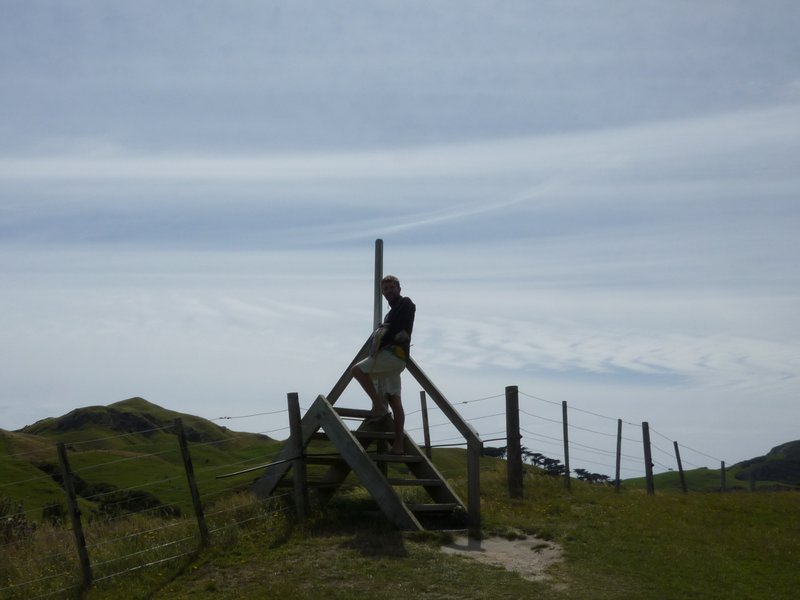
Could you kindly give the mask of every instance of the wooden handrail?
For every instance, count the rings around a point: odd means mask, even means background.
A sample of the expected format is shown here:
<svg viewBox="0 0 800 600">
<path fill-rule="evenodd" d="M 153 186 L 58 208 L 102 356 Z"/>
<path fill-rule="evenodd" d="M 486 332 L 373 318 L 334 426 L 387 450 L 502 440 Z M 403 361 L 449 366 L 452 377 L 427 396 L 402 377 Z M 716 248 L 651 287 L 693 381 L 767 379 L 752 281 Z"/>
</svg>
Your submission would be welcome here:
<svg viewBox="0 0 800 600">
<path fill-rule="evenodd" d="M 480 458 L 483 452 L 483 443 L 478 433 L 458 412 L 410 356 L 407 363 L 407 370 L 423 388 L 461 434 L 467 442 L 467 470 L 468 504 L 467 508 L 470 525 L 470 537 L 479 538 L 481 521 L 480 508 Z"/>
<path fill-rule="evenodd" d="M 482 443 L 477 431 L 464 419 L 427 376 L 412 358 L 408 358 L 407 369 L 428 394 L 465 439 L 468 443 Z"/>
</svg>

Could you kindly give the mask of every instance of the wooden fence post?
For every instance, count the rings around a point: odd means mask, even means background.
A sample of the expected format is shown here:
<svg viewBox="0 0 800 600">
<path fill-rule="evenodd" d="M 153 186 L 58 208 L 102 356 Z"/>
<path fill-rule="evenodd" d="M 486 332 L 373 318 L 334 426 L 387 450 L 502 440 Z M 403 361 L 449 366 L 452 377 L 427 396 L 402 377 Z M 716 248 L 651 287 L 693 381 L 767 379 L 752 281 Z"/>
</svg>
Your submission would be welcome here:
<svg viewBox="0 0 800 600">
<path fill-rule="evenodd" d="M 509 494 L 513 498 L 523 498 L 523 473 L 521 447 L 521 439 L 519 418 L 518 386 L 507 386 L 505 390 L 506 406 L 507 464 L 507 474 Z"/>
<path fill-rule="evenodd" d="M 621 485 L 621 455 L 622 433 L 622 419 L 618 419 L 617 428 L 616 458 L 615 481 L 615 491 L 619 494 Z"/>
<path fill-rule="evenodd" d="M 423 425 L 424 443 L 425 453 L 428 459 L 432 461 L 432 452 L 429 427 L 427 403 L 426 394 L 424 390 L 420 390 L 420 395 L 421 409 Z"/>
<path fill-rule="evenodd" d="M 673 441 L 674 449 L 678 468 L 679 472 L 680 481 L 683 493 L 688 493 L 687 485 L 680 455 L 679 447 L 677 441 Z"/>
<path fill-rule="evenodd" d="M 725 465 L 725 461 L 721 461 L 721 470 L 720 468 L 721 476 L 721 490 L 723 493 L 726 492 L 726 478 Z"/>
<path fill-rule="evenodd" d="M 571 489 L 571 479 L 570 474 L 571 472 L 569 458 L 569 449 L 568 426 L 568 415 L 567 402 L 562 400 L 563 435 L 564 447 L 565 484 L 567 490 Z"/>
<path fill-rule="evenodd" d="M 91 567 L 81 520 L 81 515 L 74 487 L 72 475 L 69 465 L 65 445 L 62 441 L 57 445 L 64 488 L 66 493 L 72 526 L 77 548 L 82 575 L 82 584 L 84 588 L 88 588 L 92 582 L 92 574 Z"/>
<path fill-rule="evenodd" d="M 652 460 L 649 427 L 648 422 L 642 422 L 643 440 L 647 491 L 648 495 L 654 495 L 655 492 L 653 474 L 653 464 Z"/>
<path fill-rule="evenodd" d="M 191 457 L 189 451 L 186 437 L 181 418 L 174 419 L 174 426 L 177 433 L 180 448 L 195 513 L 200 533 L 201 545 L 206 546 L 209 540 L 209 534 L 205 518 L 202 504 L 196 483 Z"/>
<path fill-rule="evenodd" d="M 468 499 L 469 537 L 476 539 L 480 539 L 481 533 L 480 485 L 480 458 L 483 453 L 483 443 L 473 438 L 468 439 L 467 456 L 468 486 Z"/>
<path fill-rule="evenodd" d="M 300 523 L 307 518 L 309 504 L 306 471 L 306 464 L 302 442 L 302 436 L 301 415 L 299 403 L 299 395 L 293 392 L 287 394 L 290 431 L 290 442 L 294 459 L 292 465 L 294 488 L 294 494 L 297 516 Z"/>
</svg>

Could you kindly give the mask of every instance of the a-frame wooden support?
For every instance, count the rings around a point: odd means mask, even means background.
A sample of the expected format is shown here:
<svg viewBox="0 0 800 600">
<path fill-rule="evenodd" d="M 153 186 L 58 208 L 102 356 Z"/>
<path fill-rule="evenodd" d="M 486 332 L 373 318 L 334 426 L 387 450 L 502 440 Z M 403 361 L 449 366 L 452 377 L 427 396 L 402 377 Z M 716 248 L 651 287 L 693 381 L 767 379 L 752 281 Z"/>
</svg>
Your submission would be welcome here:
<svg viewBox="0 0 800 600">
<path fill-rule="evenodd" d="M 319 482 L 318 498 L 323 504 L 331 498 L 352 472 L 372 496 L 389 521 L 399 528 L 415 530 L 423 528 L 418 516 L 423 514 L 457 515 L 474 527 L 479 523 L 479 489 L 476 481 L 469 481 L 470 503 L 467 507 L 411 437 L 404 433 L 405 456 L 398 456 L 381 452 L 382 442 L 393 438 L 391 416 L 378 423 L 363 420 L 369 411 L 356 409 L 334 408 L 333 403 L 342 393 L 351 379 L 350 367 L 366 355 L 367 347 L 366 343 L 332 390 L 331 398 L 320 395 L 300 421 L 300 443 L 285 444 L 266 471 L 253 485 L 254 493 L 263 498 L 272 495 L 291 467 L 298 447 L 305 449 L 313 439 L 325 436 L 339 453 L 338 457 L 324 457 L 322 461 L 331 466 Z M 468 437 L 468 449 L 480 451 L 480 440 L 418 367 L 414 362 L 409 371 L 419 380 L 437 403 L 446 403 L 445 414 L 453 420 L 455 415 L 460 431 L 474 434 L 472 438 Z M 418 486 L 426 491 L 432 502 L 425 504 L 407 504 L 395 489 L 396 486 Z M 386 466 L 391 463 L 403 463 L 411 474 L 411 478 L 388 477 Z M 344 422 L 345 418 L 362 420 L 357 430 L 350 430 Z M 468 473 L 475 479 L 477 459 L 468 461 Z M 315 458 L 303 456 L 310 462 Z"/>
</svg>

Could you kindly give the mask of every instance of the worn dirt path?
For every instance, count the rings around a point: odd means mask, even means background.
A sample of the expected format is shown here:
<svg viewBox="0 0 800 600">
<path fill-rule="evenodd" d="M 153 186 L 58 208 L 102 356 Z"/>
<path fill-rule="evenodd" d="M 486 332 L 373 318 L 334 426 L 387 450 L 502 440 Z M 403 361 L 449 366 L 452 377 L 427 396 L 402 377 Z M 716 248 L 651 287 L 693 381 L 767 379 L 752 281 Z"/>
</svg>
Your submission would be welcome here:
<svg viewBox="0 0 800 600">
<path fill-rule="evenodd" d="M 465 536 L 458 536 L 453 543 L 440 547 L 443 552 L 467 557 L 483 563 L 503 568 L 519 573 L 523 578 L 533 581 L 546 581 L 548 577 L 545 571 L 552 564 L 562 559 L 562 549 L 555 543 L 532 537 L 528 537 L 524 539 L 510 540 L 503 538 L 493 538 L 481 540 L 472 540 Z"/>
</svg>

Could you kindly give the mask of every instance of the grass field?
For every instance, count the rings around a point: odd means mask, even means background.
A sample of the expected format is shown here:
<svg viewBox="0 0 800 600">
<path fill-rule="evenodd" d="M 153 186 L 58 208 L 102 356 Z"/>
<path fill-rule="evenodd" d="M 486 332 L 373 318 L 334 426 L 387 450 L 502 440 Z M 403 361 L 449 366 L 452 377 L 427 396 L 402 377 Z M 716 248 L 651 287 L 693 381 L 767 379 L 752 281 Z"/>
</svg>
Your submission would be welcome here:
<svg viewBox="0 0 800 600">
<path fill-rule="evenodd" d="M 548 583 L 526 581 L 517 574 L 438 552 L 446 533 L 412 534 L 391 529 L 359 487 L 337 497 L 337 501 L 302 525 L 293 522 L 291 507 L 254 502 L 246 493 L 222 499 L 208 509 L 212 534 L 210 547 L 197 552 L 197 535 L 191 518 L 178 519 L 165 531 L 162 520 L 140 518 L 88 526 L 88 542 L 113 539 L 93 552 L 97 581 L 85 598 L 379 598 L 403 593 L 429 599 L 528 598 L 582 599 L 667 598 L 795 599 L 800 581 L 800 494 L 789 492 L 680 493 L 669 491 L 650 496 L 633 488 L 616 495 L 612 488 L 575 482 L 567 492 L 561 480 L 527 469 L 524 500 L 509 500 L 505 487 L 505 462 L 488 459 L 482 469 L 483 535 L 538 536 L 563 546 L 564 560 L 552 567 Z M 7 583 L 16 571 L 18 577 L 31 576 L 22 563 L 56 545 L 70 545 L 69 535 L 42 527 L 19 553 L 15 570 L 8 552 L 0 560 L 0 572 Z M 180 558 L 141 568 L 136 553 L 165 544 L 164 557 L 181 554 Z M 44 563 L 38 569 L 56 571 L 70 565 Z M 457 455 L 441 456 L 451 470 Z M 456 476 L 452 482 L 464 494 L 464 481 Z M 77 567 L 72 564 L 72 582 L 78 582 Z M 126 532 L 149 532 L 128 539 Z M 28 589 L 25 594 L 6 597 L 35 597 Z M 117 565 L 114 556 L 128 556 Z M 103 580 L 105 574 L 124 573 Z"/>
<path fill-rule="evenodd" d="M 52 597 L 99 599 L 162 598 L 383 598 L 402 594 L 431 599 L 551 598 L 556 600 L 665 599 L 794 599 L 800 586 L 800 494 L 795 488 L 761 480 L 755 493 L 735 477 L 744 466 L 736 466 L 728 472 L 728 493 L 720 493 L 720 471 L 703 468 L 685 472 L 691 493 L 682 493 L 677 472 L 656 475 L 656 495 L 647 496 L 644 480 L 627 480 L 619 494 L 610 486 L 574 481 L 568 491 L 563 480 L 526 465 L 523 500 L 508 498 L 505 461 L 485 456 L 481 463 L 482 536 L 540 538 L 563 549 L 563 559 L 550 567 L 547 581 L 530 582 L 513 572 L 442 553 L 439 546 L 450 539 L 451 532 L 402 533 L 392 528 L 352 475 L 332 502 L 303 523 L 296 523 L 287 496 L 262 502 L 246 491 L 256 472 L 222 479 L 217 476 L 269 461 L 282 443 L 262 436 L 232 432 L 206 421 L 165 410 L 137 398 L 105 407 L 93 407 L 35 424 L 25 432 L 0 432 L 0 594 L 1 599 Z M 87 592 L 80 591 L 81 574 L 72 531 L 45 515 L 45 509 L 66 499 L 51 471 L 57 464 L 54 439 L 66 441 L 71 467 L 83 489 L 80 501 L 94 584 Z M 201 547 L 181 457 L 170 423 L 180 416 L 187 426 L 194 469 L 210 532 L 210 544 Z M 462 497 L 466 498 L 464 450 L 435 449 L 435 464 Z M 136 494 L 145 492 L 158 502 L 152 507 Z M 121 423 L 137 428 L 135 433 L 119 433 Z M 324 444 L 312 452 L 330 451 Z"/>
</svg>

